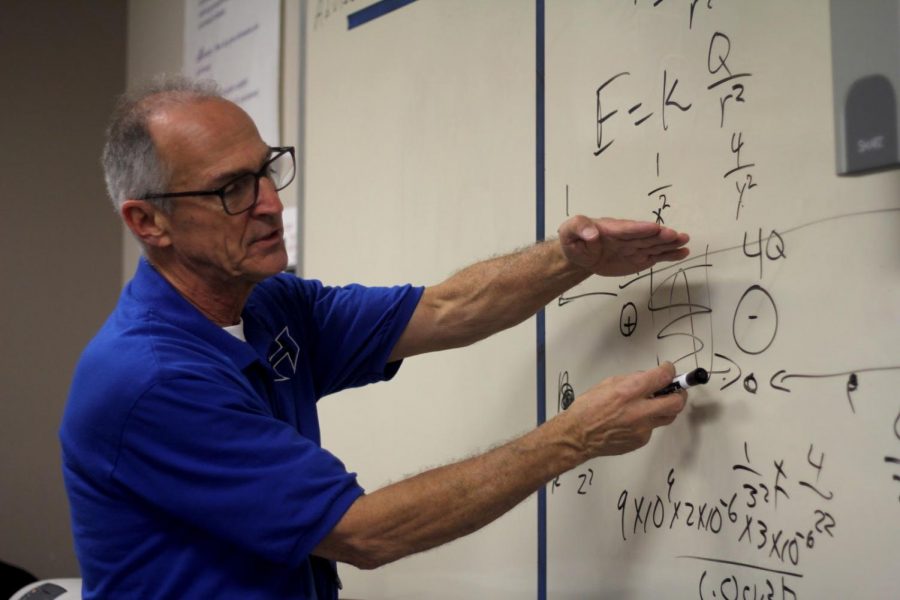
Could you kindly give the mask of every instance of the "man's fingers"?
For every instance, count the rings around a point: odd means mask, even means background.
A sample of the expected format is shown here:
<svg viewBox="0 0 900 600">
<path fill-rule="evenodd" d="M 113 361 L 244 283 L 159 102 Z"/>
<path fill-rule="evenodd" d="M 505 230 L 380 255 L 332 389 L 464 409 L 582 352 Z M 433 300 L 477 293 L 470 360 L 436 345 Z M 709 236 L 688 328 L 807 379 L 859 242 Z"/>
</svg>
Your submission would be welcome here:
<svg viewBox="0 0 900 600">
<path fill-rule="evenodd" d="M 678 234 L 675 239 L 668 240 L 656 239 L 639 242 L 635 242 L 640 248 L 649 252 L 656 253 L 662 251 L 666 251 L 678 249 L 684 247 L 689 240 L 686 234 Z"/>
<path fill-rule="evenodd" d="M 682 250 L 688 250 L 688 248 L 683 244 L 679 242 L 671 242 L 669 243 L 652 245 L 642 249 L 644 251 L 648 254 L 653 255 Z"/>
<path fill-rule="evenodd" d="M 676 392 L 658 397 L 653 397 L 653 394 L 671 384 L 677 374 L 671 362 L 664 362 L 658 367 L 646 372 L 640 397 L 642 401 L 640 408 L 643 417 L 649 419 L 654 422 L 655 427 L 672 421 L 681 411 L 685 405 L 687 394 L 683 391 Z M 661 418 L 662 422 L 658 422 Z"/>
<path fill-rule="evenodd" d="M 653 417 L 651 423 L 654 428 L 659 427 L 663 427 L 671 424 L 677 418 L 678 414 L 668 415 L 657 416 Z"/>
<path fill-rule="evenodd" d="M 659 235 L 661 231 L 661 227 L 656 223 L 647 221 L 636 221 L 606 218 L 596 219 L 596 225 L 603 235 L 621 240 L 635 240 L 652 239 Z"/>
<path fill-rule="evenodd" d="M 581 240 L 592 240 L 600 236 L 610 239 L 633 243 L 640 248 L 647 248 L 663 244 L 672 244 L 677 247 L 685 244 L 690 240 L 688 235 L 650 221 L 638 221 L 608 218 L 592 219 L 583 215 L 577 215 L 568 219 L 559 227 L 558 232 L 561 241 L 570 243 Z"/>
<path fill-rule="evenodd" d="M 665 395 L 666 396 L 642 398 L 633 407 L 635 418 L 653 428 L 665 426 L 673 422 L 685 407 L 687 394 L 683 391 Z"/>
<path fill-rule="evenodd" d="M 644 372 L 641 381 L 641 386 L 639 392 L 639 397 L 646 397 L 650 396 L 657 391 L 672 383 L 676 375 L 674 366 L 668 361 L 661 364 L 657 367 Z"/>
<path fill-rule="evenodd" d="M 655 410 L 657 417 L 670 417 L 673 419 L 682 411 L 686 403 L 687 397 L 687 392 L 682 390 L 667 395 L 648 399 L 654 403 Z"/>
</svg>

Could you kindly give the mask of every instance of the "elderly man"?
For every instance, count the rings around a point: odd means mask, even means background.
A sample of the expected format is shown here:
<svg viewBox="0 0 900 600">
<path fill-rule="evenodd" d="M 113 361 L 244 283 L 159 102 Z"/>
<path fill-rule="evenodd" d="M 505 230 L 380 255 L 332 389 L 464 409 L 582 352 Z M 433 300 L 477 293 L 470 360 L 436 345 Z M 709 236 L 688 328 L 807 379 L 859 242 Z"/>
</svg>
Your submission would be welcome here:
<svg viewBox="0 0 900 600">
<path fill-rule="evenodd" d="M 336 560 L 369 569 L 467 534 L 494 520 L 557 475 L 593 457 L 627 452 L 646 444 L 654 427 L 670 423 L 684 407 L 685 393 L 649 398 L 674 377 L 671 364 L 606 380 L 578 398 L 568 410 L 520 438 L 474 458 L 429 471 L 366 495 L 337 458 L 321 447 L 315 402 L 334 391 L 392 378 L 404 357 L 470 344 L 521 321 L 590 274 L 619 276 L 687 256 L 686 235 L 652 223 L 576 217 L 562 224 L 558 239 L 470 267 L 431 287 L 369 288 L 357 285 L 335 288 L 281 273 L 286 265 L 279 192 L 293 180 L 294 149 L 267 146 L 248 115 L 204 84 L 171 78 L 121 100 L 109 128 L 103 162 L 110 195 L 123 221 L 141 243 L 145 254 L 112 315 L 87 347 L 77 368 L 60 433 L 77 552 L 87 598 L 337 598 Z"/>
</svg>

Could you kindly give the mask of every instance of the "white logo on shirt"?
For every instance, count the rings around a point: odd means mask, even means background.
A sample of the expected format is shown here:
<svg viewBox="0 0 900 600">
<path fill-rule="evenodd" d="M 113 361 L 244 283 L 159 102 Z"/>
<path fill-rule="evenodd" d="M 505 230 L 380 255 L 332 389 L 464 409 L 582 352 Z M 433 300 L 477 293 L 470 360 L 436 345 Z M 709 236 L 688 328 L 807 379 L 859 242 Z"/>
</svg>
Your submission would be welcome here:
<svg viewBox="0 0 900 600">
<path fill-rule="evenodd" d="M 300 347 L 290 334 L 287 326 L 282 330 L 276 337 L 273 343 L 274 348 L 268 358 L 269 362 L 273 369 L 279 377 L 276 381 L 285 381 L 291 378 L 295 374 L 298 360 Z"/>
</svg>

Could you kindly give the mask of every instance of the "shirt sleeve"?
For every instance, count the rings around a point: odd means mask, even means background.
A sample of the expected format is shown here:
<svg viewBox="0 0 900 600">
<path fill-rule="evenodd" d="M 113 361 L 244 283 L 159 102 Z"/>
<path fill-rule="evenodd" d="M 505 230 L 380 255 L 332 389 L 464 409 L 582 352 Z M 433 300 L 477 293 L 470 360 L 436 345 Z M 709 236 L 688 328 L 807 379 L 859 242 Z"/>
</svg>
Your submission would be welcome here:
<svg viewBox="0 0 900 600">
<path fill-rule="evenodd" d="M 128 417 L 112 478 L 169 518 L 189 528 L 195 528 L 277 563 L 296 567 L 333 528 L 350 506 L 364 492 L 338 458 L 297 433 L 291 426 L 274 418 L 252 391 L 223 370 L 215 376 L 182 376 L 157 383 L 138 399 Z"/>
</svg>

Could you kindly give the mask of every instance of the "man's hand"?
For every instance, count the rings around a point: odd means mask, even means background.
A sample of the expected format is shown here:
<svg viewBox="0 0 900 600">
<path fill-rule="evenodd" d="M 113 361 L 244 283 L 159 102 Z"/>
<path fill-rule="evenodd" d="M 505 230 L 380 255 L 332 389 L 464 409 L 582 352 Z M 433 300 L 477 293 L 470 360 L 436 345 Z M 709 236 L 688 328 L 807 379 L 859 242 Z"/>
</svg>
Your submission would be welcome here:
<svg viewBox="0 0 900 600">
<path fill-rule="evenodd" d="M 566 220 L 558 230 L 560 243 L 564 253 L 570 262 L 592 273 L 605 276 L 619 276 L 631 274 L 648 268 L 661 261 L 675 261 L 684 259 L 690 252 L 684 245 L 690 240 L 688 235 L 651 222 L 624 220 L 609 218 L 592 219 L 579 215 Z"/>
<path fill-rule="evenodd" d="M 584 461 L 597 456 L 623 454 L 644 446 L 649 440 L 653 429 L 671 423 L 683 409 L 688 394 L 683 390 L 664 396 L 652 398 L 653 393 L 671 383 L 676 373 L 671 363 L 667 362 L 654 369 L 608 378 L 578 397 L 567 410 L 556 418 L 582 453 Z"/>
</svg>

